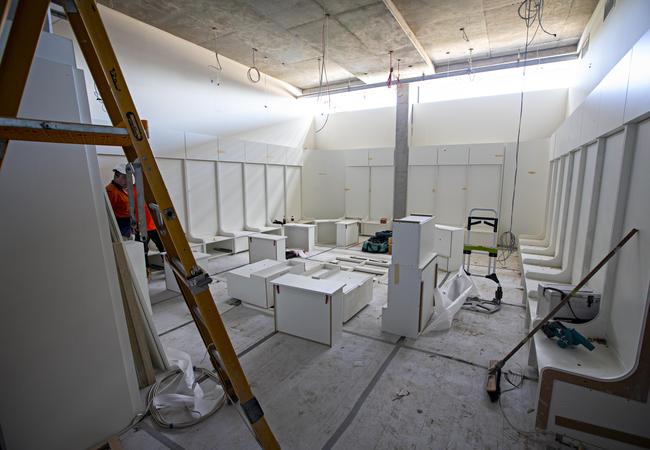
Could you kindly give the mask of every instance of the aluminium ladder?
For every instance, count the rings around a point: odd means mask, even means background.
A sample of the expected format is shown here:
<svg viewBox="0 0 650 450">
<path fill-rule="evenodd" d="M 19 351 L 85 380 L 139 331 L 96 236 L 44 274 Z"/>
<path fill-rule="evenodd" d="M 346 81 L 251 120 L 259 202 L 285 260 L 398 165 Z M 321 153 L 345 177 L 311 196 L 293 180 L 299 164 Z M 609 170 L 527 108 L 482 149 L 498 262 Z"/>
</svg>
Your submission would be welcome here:
<svg viewBox="0 0 650 450">
<path fill-rule="evenodd" d="M 113 127 L 16 118 L 43 24 L 50 4 L 50 0 L 23 0 L 18 3 L 0 65 L 0 171 L 9 140 L 18 140 L 96 145 L 122 146 L 129 162 L 141 165 L 144 178 L 144 193 L 147 204 L 154 214 L 157 229 L 164 245 L 180 289 L 206 347 L 215 370 L 230 401 L 235 404 L 239 403 L 259 444 L 266 449 L 277 449 L 279 445 L 269 426 L 259 403 L 252 392 L 233 347 L 209 289 L 210 276 L 197 265 L 155 160 L 151 147 L 101 18 L 95 0 L 55 0 L 64 9 L 103 101 Z M 0 34 L 5 23 L 10 1 L 0 0 Z"/>
</svg>

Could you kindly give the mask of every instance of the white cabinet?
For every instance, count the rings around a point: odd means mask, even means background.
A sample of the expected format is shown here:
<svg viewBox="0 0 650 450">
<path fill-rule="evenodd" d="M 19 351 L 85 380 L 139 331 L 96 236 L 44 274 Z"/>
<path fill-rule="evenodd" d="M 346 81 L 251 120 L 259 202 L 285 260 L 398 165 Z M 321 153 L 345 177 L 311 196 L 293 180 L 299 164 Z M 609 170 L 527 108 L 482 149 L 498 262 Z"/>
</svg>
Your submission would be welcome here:
<svg viewBox="0 0 650 450">
<path fill-rule="evenodd" d="M 383 309 L 382 320 L 382 331 L 412 338 L 416 338 L 425 327 L 432 315 L 434 303 L 434 291 L 436 287 L 437 265 L 437 256 L 434 251 L 435 224 L 432 216 L 420 216 L 414 215 L 393 221 L 393 254 L 389 270 L 388 305 Z"/>
<path fill-rule="evenodd" d="M 441 146 L 438 150 L 438 165 L 467 165 L 469 161 L 469 147 L 465 146 Z"/>
<path fill-rule="evenodd" d="M 316 225 L 308 224 L 297 224 L 292 223 L 284 225 L 284 231 L 287 238 L 286 246 L 290 249 L 301 249 L 307 252 L 312 251 L 315 244 L 315 235 Z"/>
<path fill-rule="evenodd" d="M 368 154 L 368 166 L 393 166 L 394 160 L 394 148 L 378 148 L 376 149 L 369 149 Z"/>
<path fill-rule="evenodd" d="M 341 339 L 343 317 L 342 308 L 344 282 L 325 279 L 315 279 L 293 274 L 286 274 L 270 282 L 274 286 L 275 308 L 275 330 L 281 332 L 310 340 L 330 346 L 337 344 Z"/>
<path fill-rule="evenodd" d="M 280 261 L 285 261 L 286 257 L 286 236 L 282 236 L 273 234 L 268 234 L 256 233 L 248 237 L 249 241 L 249 258 L 251 263 L 266 259 Z"/>
<path fill-rule="evenodd" d="M 429 260 L 434 252 L 435 223 L 432 216 L 416 215 L 412 215 L 398 220 L 394 220 L 393 225 L 393 237 L 392 260 L 393 265 L 398 264 L 403 266 L 422 267 L 425 262 Z"/>
<path fill-rule="evenodd" d="M 435 250 L 440 260 L 439 263 L 440 267 L 448 272 L 457 271 L 460 267 L 462 263 L 464 238 L 464 228 L 441 225 L 436 225 L 435 242 Z"/>
<path fill-rule="evenodd" d="M 503 163 L 504 153 L 504 144 L 500 143 L 488 144 L 472 144 L 469 149 L 469 165 L 476 165 L 495 164 L 499 165 Z"/>
<path fill-rule="evenodd" d="M 241 267 L 235 269 L 225 274 L 229 296 L 255 306 L 263 308 L 269 308 L 274 305 L 273 286 L 269 283 L 274 279 L 288 273 L 301 273 L 305 271 L 305 262 L 300 260 L 295 259 L 293 260 L 281 262 L 273 260 L 263 260 Z"/>
<path fill-rule="evenodd" d="M 339 247 L 346 247 L 350 245 L 358 243 L 359 237 L 359 220 L 344 220 L 336 222 L 336 245 Z"/>
<path fill-rule="evenodd" d="M 218 140 L 219 148 L 219 161 L 244 162 L 246 158 L 245 143 L 244 141 L 223 138 Z"/>
<path fill-rule="evenodd" d="M 334 245 L 336 242 L 337 233 L 336 228 L 336 224 L 339 219 L 315 219 L 314 222 L 316 226 L 316 234 L 315 239 L 317 243 L 327 245 Z"/>
<path fill-rule="evenodd" d="M 363 167 L 368 166 L 369 160 L 369 153 L 368 149 L 351 149 L 345 151 L 345 166 L 361 166 Z"/>
<path fill-rule="evenodd" d="M 437 257 L 434 253 L 427 262 L 421 267 L 404 266 L 397 264 L 392 264 L 389 270 L 388 303 L 383 309 L 382 320 L 382 330 L 390 333 L 415 339 L 428 323 L 433 313 L 434 301 L 434 291 L 437 281 Z"/>
</svg>

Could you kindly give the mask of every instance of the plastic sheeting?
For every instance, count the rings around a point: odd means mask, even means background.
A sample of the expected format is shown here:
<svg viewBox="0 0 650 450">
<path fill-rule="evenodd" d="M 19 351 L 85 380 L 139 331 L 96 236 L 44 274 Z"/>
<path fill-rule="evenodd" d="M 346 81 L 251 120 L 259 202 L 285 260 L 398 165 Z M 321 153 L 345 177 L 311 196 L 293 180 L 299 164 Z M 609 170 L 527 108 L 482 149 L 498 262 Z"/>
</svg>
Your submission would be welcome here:
<svg viewBox="0 0 650 450">
<path fill-rule="evenodd" d="M 478 295 L 475 284 L 462 268 L 439 289 L 435 289 L 434 294 L 436 301 L 436 306 L 434 312 L 434 317 L 431 323 L 426 329 L 430 331 L 442 331 L 450 328 L 454 317 L 462 307 L 468 296 L 473 295 Z"/>
</svg>

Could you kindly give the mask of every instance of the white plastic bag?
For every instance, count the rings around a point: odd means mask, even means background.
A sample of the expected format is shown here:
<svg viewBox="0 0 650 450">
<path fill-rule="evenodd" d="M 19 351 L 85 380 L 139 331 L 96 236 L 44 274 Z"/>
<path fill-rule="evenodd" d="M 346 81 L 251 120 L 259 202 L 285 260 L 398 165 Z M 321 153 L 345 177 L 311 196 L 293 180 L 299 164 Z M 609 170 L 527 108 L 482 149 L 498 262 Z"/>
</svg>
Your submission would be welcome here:
<svg viewBox="0 0 650 450">
<path fill-rule="evenodd" d="M 477 295 L 476 287 L 472 280 L 461 267 L 458 272 L 454 275 L 439 289 L 434 289 L 435 304 L 434 317 L 431 323 L 427 328 L 428 331 L 441 331 L 449 329 L 451 327 L 453 319 L 463 305 L 467 297 L 471 295 Z"/>
</svg>

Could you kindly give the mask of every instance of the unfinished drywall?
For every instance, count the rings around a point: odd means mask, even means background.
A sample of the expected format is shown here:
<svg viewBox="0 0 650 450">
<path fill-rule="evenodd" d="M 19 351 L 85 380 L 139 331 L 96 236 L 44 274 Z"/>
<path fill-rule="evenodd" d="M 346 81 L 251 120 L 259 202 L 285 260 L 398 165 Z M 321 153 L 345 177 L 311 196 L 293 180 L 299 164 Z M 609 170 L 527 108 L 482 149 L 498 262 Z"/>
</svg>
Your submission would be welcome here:
<svg viewBox="0 0 650 450">
<path fill-rule="evenodd" d="M 0 421 L 2 425 L 2 446 L 11 449 L 56 449 L 89 448 L 127 425 L 142 407 L 130 347 L 113 253 L 95 149 L 89 146 L 22 142 L 10 142 L 0 175 L 0 201 L 4 220 L 0 220 L 0 254 L 13 260 L 0 270 L 0 358 L 2 366 Z M 82 73 L 74 67 L 72 47 L 64 39 L 43 33 L 19 111 L 19 116 L 74 122 L 89 121 L 87 100 L 76 95 L 84 90 Z"/>
</svg>

